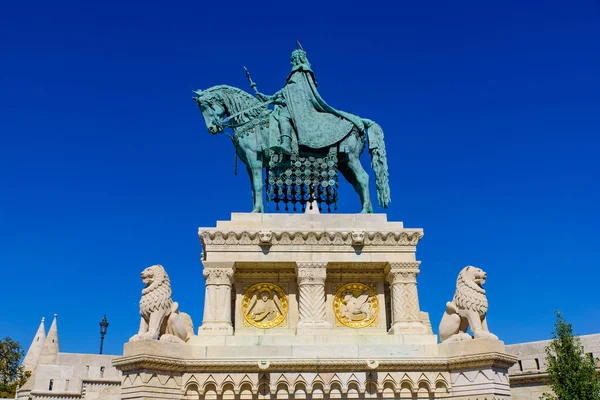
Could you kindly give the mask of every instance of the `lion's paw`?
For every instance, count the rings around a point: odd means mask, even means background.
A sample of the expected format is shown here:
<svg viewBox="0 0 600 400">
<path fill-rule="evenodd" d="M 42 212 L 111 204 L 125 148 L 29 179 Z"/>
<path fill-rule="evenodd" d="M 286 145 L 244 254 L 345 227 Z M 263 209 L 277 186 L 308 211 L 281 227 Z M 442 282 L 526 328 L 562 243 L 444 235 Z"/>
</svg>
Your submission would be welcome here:
<svg viewBox="0 0 600 400">
<path fill-rule="evenodd" d="M 490 332 L 488 331 L 482 331 L 484 330 L 473 333 L 475 338 L 483 338 L 487 339 L 498 340 L 498 337 Z"/>
<path fill-rule="evenodd" d="M 469 334 L 462 332 L 460 332 L 453 335 L 452 335 L 443 342 L 458 342 L 472 339 L 472 338 Z"/>
<path fill-rule="evenodd" d="M 185 343 L 185 341 L 178 337 L 174 335 L 169 334 L 165 334 L 160 337 L 160 341 L 164 341 L 170 343 L 177 343 L 181 344 Z"/>
</svg>

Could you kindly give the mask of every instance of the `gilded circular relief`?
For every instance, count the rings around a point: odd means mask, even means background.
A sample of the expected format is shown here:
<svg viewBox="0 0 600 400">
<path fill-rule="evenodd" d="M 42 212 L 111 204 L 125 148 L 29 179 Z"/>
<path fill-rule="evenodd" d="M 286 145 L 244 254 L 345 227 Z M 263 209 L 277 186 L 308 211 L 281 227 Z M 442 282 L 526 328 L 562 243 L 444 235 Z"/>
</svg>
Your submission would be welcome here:
<svg viewBox="0 0 600 400">
<path fill-rule="evenodd" d="M 285 320 L 288 310 L 288 301 L 284 291 L 277 285 L 269 283 L 259 283 L 248 288 L 244 294 L 242 302 L 242 311 L 245 322 L 251 326 L 264 329 L 272 328 L 278 326 Z"/>
<path fill-rule="evenodd" d="M 336 291 L 333 303 L 334 313 L 338 322 L 345 326 L 353 328 L 364 328 L 375 324 L 379 313 L 379 301 L 373 285 L 362 284 L 358 283 L 351 283 L 340 286 Z"/>
</svg>

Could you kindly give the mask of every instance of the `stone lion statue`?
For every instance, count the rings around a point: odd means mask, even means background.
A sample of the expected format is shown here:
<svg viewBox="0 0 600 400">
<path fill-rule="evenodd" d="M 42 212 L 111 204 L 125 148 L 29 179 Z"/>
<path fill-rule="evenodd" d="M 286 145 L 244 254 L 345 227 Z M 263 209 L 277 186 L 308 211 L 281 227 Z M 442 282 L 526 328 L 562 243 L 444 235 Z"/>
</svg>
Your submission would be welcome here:
<svg viewBox="0 0 600 400">
<path fill-rule="evenodd" d="M 170 281 L 166 272 L 161 265 L 153 265 L 143 270 L 141 274 L 142 282 L 146 285 L 142 292 L 142 296 L 140 302 L 140 309 L 141 319 L 139 333 L 130 338 L 130 341 L 145 340 L 162 340 L 175 343 L 186 343 L 194 334 L 193 324 L 191 317 L 187 314 L 179 311 L 177 302 L 173 302 Z"/>
<path fill-rule="evenodd" d="M 479 268 L 472 266 L 467 266 L 461 270 L 458 276 L 456 290 L 453 300 L 446 304 L 446 309 L 439 326 L 439 333 L 441 342 L 452 342 L 472 339 L 470 335 L 466 333 L 469 326 L 475 338 L 483 338 L 498 339 L 497 336 L 489 332 L 487 325 L 486 316 L 488 309 L 488 303 L 483 285 L 486 283 L 487 274 Z"/>
</svg>

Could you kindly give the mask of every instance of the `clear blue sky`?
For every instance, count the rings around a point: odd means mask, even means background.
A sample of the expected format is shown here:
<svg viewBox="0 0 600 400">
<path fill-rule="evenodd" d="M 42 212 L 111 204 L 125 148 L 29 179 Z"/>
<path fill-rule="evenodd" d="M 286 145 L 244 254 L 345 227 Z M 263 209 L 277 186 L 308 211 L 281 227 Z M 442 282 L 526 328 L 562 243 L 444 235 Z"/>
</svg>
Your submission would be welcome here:
<svg viewBox="0 0 600 400">
<path fill-rule="evenodd" d="M 549 338 L 557 308 L 580 334 L 600 332 L 599 280 L 600 240 L 599 134 L 600 126 L 600 6 L 596 1 L 420 2 L 169 2 L 68 2 L 6 1 L 0 11 L 0 248 L 3 282 L 0 336 L 10 335 L 28 347 L 41 317 L 58 313 L 61 349 L 72 352 L 95 352 L 98 348 L 98 323 L 105 312 L 110 322 L 105 350 L 116 355 L 138 327 L 139 271 L 154 263 L 164 264 L 171 277 L 175 298 L 199 326 L 202 318 L 203 289 L 197 228 L 214 226 L 216 219 L 229 219 L 229 212 L 251 210 L 248 177 L 233 174 L 233 148 L 226 136 L 209 136 L 190 90 L 222 83 L 249 89 L 242 66 L 247 65 L 262 92 L 273 93 L 283 85 L 296 39 L 301 40 L 315 71 L 321 95 L 333 106 L 379 122 L 386 133 L 393 201 L 387 217 L 426 231 L 417 253 L 423 267 L 419 280 L 421 305 L 437 328 L 445 303 L 452 298 L 457 272 L 469 263 L 489 271 L 490 328 L 508 343 Z M 341 212 L 358 212 L 358 200 L 346 184 L 341 185 Z"/>
</svg>

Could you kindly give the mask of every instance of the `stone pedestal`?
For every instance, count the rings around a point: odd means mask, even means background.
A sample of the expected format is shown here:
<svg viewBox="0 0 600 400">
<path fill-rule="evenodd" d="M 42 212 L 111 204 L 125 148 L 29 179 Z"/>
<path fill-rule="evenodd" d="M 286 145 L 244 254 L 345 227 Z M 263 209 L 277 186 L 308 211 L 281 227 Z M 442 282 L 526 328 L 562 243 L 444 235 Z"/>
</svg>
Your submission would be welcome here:
<svg viewBox="0 0 600 400">
<path fill-rule="evenodd" d="M 438 344 L 437 336 L 432 333 L 428 314 L 420 310 L 416 279 L 421 264 L 416 259 L 416 247 L 423 234 L 422 229 L 406 229 L 401 222 L 388 222 L 385 215 L 261 214 L 232 214 L 231 221 L 219 221 L 216 227 L 198 229 L 203 251 L 202 261 L 206 287 L 204 318 L 197 335 L 185 344 L 173 344 L 160 341 L 142 341 L 126 343 L 123 357 L 115 359 L 115 365 L 123 372 L 122 399 L 218 399 L 387 398 L 510 399 L 507 370 L 515 358 L 506 354 L 502 342 L 482 339 L 453 344 Z"/>
</svg>

